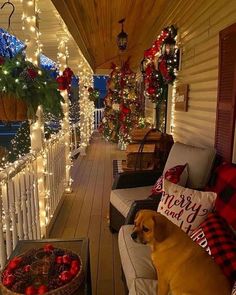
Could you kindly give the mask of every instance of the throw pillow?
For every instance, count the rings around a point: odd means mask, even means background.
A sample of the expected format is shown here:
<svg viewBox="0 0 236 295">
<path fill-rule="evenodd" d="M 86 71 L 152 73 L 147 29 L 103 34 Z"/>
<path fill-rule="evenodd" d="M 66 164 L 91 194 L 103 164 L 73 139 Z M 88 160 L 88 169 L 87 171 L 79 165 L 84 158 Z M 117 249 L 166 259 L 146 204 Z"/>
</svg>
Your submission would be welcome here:
<svg viewBox="0 0 236 295">
<path fill-rule="evenodd" d="M 203 192 L 187 188 L 182 187 L 178 185 L 172 183 L 165 179 L 164 178 L 163 185 L 163 192 L 161 200 L 158 207 L 157 211 L 164 215 L 171 221 L 180 227 L 184 231 L 189 234 L 207 217 L 208 213 L 212 211 L 214 207 L 215 203 L 216 195 L 214 192 Z"/>
<path fill-rule="evenodd" d="M 236 282 L 235 282 L 233 287 L 231 295 L 236 295 Z"/>
<path fill-rule="evenodd" d="M 213 191 L 217 193 L 216 206 L 216 210 L 222 217 L 226 219 L 229 224 L 235 229 L 236 229 L 236 177 L 236 166 L 226 163 L 224 163 L 218 167 L 215 172 L 216 173 L 216 177 L 215 184 L 211 189 Z"/>
<path fill-rule="evenodd" d="M 188 176 L 187 164 L 183 165 L 178 165 L 167 170 L 164 175 L 166 179 L 172 182 L 173 183 L 178 184 L 182 186 L 185 186 L 187 182 Z M 152 189 L 152 194 L 155 195 L 162 193 L 163 189 L 162 190 L 163 184 L 163 175 L 161 175 L 156 182 Z"/>
<path fill-rule="evenodd" d="M 216 213 L 210 213 L 204 222 L 192 233 L 191 238 L 195 241 L 201 246 L 213 257 L 215 261 L 221 268 L 223 272 L 229 279 L 233 283 L 236 277 L 236 238 L 233 232 L 229 227 L 226 221 L 220 216 Z"/>
</svg>

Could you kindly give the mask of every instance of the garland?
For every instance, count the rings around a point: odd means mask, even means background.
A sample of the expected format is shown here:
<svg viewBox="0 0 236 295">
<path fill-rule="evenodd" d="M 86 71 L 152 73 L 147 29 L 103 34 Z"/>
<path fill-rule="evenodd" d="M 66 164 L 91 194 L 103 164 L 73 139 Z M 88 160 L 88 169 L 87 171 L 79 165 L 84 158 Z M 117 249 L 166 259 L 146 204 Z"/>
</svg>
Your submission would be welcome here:
<svg viewBox="0 0 236 295">
<path fill-rule="evenodd" d="M 176 40 L 177 30 L 174 26 L 170 26 L 163 29 L 160 35 L 154 42 L 151 48 L 147 49 L 144 53 L 144 58 L 141 63 L 142 71 L 144 76 L 145 92 L 145 96 L 149 98 L 152 102 L 157 103 L 161 102 L 163 98 L 164 90 L 166 86 L 174 81 L 176 77 L 176 71 L 178 67 L 178 58 L 179 52 L 176 46 Z M 174 48 L 173 52 L 171 49 L 172 45 Z"/>
</svg>

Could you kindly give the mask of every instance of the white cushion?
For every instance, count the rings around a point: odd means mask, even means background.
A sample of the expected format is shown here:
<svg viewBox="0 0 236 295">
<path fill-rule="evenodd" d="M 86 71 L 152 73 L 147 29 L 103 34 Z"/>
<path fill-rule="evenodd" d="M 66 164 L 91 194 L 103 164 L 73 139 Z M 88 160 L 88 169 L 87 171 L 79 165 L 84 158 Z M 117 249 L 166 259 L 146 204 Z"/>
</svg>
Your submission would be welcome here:
<svg viewBox="0 0 236 295">
<path fill-rule="evenodd" d="M 209 212 L 213 212 L 212 211 L 214 207 L 217 194 L 213 192 L 204 192 L 196 190 L 185 188 L 169 181 L 165 179 L 163 181 L 163 192 L 162 197 L 157 210 L 159 212 L 165 216 L 171 221 L 178 226 L 187 233 L 191 235 L 192 231 L 203 222 L 206 218 Z"/>
<path fill-rule="evenodd" d="M 126 218 L 133 202 L 136 200 L 140 200 L 147 199 L 151 194 L 151 192 L 152 186 L 143 186 L 145 187 L 141 187 L 122 189 L 111 190 L 110 200 L 111 204 Z"/>
<path fill-rule="evenodd" d="M 157 280 L 154 280 L 146 279 L 139 278 L 134 280 L 129 291 L 129 295 L 156 295 L 157 293 Z"/>
<path fill-rule="evenodd" d="M 133 230 L 134 225 L 126 225 L 122 226 L 119 232 L 118 239 L 119 249 L 122 267 L 124 272 L 128 289 L 130 289 L 134 279 L 141 278 L 151 279 L 155 280 L 157 277 L 156 271 L 152 263 L 151 256 L 151 249 L 148 245 L 144 245 L 140 243 L 134 242 L 132 238 L 131 239 L 131 234 Z"/>
<path fill-rule="evenodd" d="M 197 189 L 204 188 L 209 178 L 212 166 L 215 156 L 215 150 L 212 148 L 205 148 L 197 147 L 176 142 L 172 147 L 170 152 L 164 169 L 164 173 L 169 169 L 177 165 L 183 165 L 188 162 L 188 171 L 189 175 L 187 183 L 187 187 Z"/>
</svg>

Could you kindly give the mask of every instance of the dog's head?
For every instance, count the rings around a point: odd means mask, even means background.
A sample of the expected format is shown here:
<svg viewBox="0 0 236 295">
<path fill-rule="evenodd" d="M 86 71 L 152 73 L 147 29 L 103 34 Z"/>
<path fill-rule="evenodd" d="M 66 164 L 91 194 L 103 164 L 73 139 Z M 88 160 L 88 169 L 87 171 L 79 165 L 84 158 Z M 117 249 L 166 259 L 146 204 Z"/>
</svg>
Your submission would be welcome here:
<svg viewBox="0 0 236 295">
<path fill-rule="evenodd" d="M 168 234 L 168 222 L 167 218 L 160 214 L 155 211 L 149 210 L 140 210 L 136 215 L 134 223 L 135 224 L 134 229 L 131 235 L 132 239 L 138 242 L 140 242 L 144 244 L 152 244 L 155 242 L 159 243 L 163 241 L 167 238 Z"/>
</svg>

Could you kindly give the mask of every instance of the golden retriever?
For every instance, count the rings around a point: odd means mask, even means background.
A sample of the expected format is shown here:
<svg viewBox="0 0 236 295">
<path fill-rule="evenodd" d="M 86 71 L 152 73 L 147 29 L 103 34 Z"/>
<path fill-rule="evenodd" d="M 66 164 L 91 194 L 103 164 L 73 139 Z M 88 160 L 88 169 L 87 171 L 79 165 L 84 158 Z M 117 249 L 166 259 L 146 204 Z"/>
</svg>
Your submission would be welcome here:
<svg viewBox="0 0 236 295">
<path fill-rule="evenodd" d="M 157 272 L 158 280 L 157 295 L 168 295 L 169 291 L 173 295 L 231 295 L 231 290 L 230 285 L 227 279 L 222 272 L 219 267 L 201 246 L 191 240 L 191 238 L 182 230 L 170 221 L 164 216 L 154 211 L 148 210 L 142 210 L 137 213 L 135 220 L 135 225 L 134 230 L 131 236 L 134 240 L 151 246 L 152 252 L 151 257 Z"/>
</svg>

